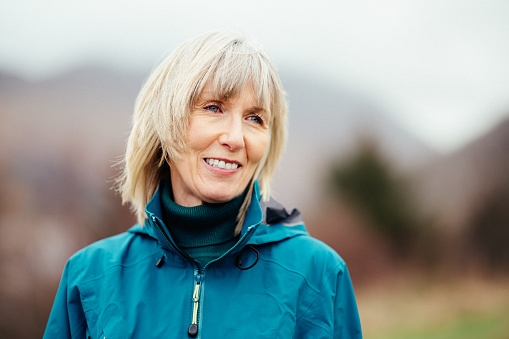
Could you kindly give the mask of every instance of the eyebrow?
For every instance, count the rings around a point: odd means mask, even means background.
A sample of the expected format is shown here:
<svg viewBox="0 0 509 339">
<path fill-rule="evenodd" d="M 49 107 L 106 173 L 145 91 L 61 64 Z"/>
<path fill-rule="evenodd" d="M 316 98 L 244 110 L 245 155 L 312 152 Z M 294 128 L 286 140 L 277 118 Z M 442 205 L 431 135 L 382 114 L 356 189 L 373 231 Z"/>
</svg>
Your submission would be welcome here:
<svg viewBox="0 0 509 339">
<path fill-rule="evenodd" d="M 211 100 L 228 101 L 230 100 L 226 97 L 222 97 L 218 98 L 215 91 L 207 90 L 207 91 L 203 91 L 200 96 L 200 97 L 204 97 L 205 101 Z M 257 106 L 252 106 L 250 107 L 246 110 L 255 113 L 262 113 L 264 112 L 268 114 L 269 112 L 265 108 Z"/>
<path fill-rule="evenodd" d="M 263 108 L 256 106 L 251 106 L 253 107 L 250 107 L 246 110 L 249 112 L 257 114 L 261 114 L 265 116 L 266 116 L 267 120 L 271 115 L 270 112 Z"/>
</svg>

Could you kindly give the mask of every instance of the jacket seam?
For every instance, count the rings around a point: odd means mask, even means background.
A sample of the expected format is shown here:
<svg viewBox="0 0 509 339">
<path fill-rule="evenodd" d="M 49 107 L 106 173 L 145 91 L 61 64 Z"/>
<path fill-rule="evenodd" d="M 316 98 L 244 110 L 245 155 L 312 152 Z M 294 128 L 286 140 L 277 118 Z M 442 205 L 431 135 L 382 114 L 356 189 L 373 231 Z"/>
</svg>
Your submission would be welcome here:
<svg viewBox="0 0 509 339">
<path fill-rule="evenodd" d="M 119 267 L 128 268 L 134 267 L 142 262 L 147 260 L 154 256 L 154 253 L 151 254 L 146 256 L 147 257 L 140 258 L 135 262 L 131 264 L 126 265 L 121 263 L 118 263 L 110 265 L 102 270 L 99 275 L 93 275 L 95 276 L 88 278 L 90 279 L 82 279 L 82 284 L 87 284 L 104 278 L 107 272 L 114 269 Z"/>
<path fill-rule="evenodd" d="M 84 285 L 82 289 L 78 288 L 78 289 L 80 296 L 80 300 L 82 307 L 84 315 L 84 321 L 86 324 L 86 328 L 84 329 L 88 329 L 90 333 L 90 329 L 86 320 L 87 319 L 86 312 L 90 311 L 94 314 L 96 323 L 96 330 L 99 331 L 103 332 L 102 326 L 100 326 L 99 321 L 99 317 L 97 313 L 93 307 L 88 307 L 86 310 L 84 307 L 84 301 L 88 298 L 89 298 L 87 289 Z"/>
<path fill-rule="evenodd" d="M 311 321 L 305 318 L 300 318 L 296 320 L 302 320 L 309 324 L 314 325 L 312 326 L 317 327 L 327 332 L 327 333 L 332 335 L 333 333 L 333 332 L 330 328 L 321 326 L 321 325 L 314 323 L 316 322 L 311 322 Z"/>
<path fill-rule="evenodd" d="M 79 326 L 75 327 L 73 331 L 70 331 L 71 335 L 71 339 L 73 336 L 74 338 L 77 333 L 81 333 L 78 331 L 81 331 L 82 328 L 86 330 L 88 326 L 87 321 L 86 323 L 86 318 L 85 318 L 80 322 Z"/>
<path fill-rule="evenodd" d="M 318 295 L 309 306 L 297 319 L 298 320 L 302 319 L 307 321 L 305 317 L 308 314 L 310 310 L 314 310 L 325 302 L 329 296 L 326 296 L 321 299 L 319 299 L 320 295 L 320 293 L 318 293 Z M 330 280 L 330 276 L 334 274 L 338 275 L 342 270 L 343 264 L 341 261 L 332 271 L 327 277 L 327 278 L 322 280 L 321 288 L 324 284 L 323 281 L 328 281 Z M 334 295 L 335 299 L 338 296 Z M 335 294 L 337 294 L 337 290 L 336 289 Z M 316 301 L 319 300 L 317 304 Z"/>
<path fill-rule="evenodd" d="M 283 266 L 279 263 L 278 262 L 266 259 L 261 256 L 259 260 L 262 261 L 274 264 L 274 265 L 278 266 L 284 270 L 291 273 L 295 274 L 299 276 L 305 281 L 306 285 L 316 293 L 319 294 L 321 290 L 317 289 L 316 289 L 309 283 L 307 278 L 301 273 L 290 269 L 284 266 Z"/>
</svg>

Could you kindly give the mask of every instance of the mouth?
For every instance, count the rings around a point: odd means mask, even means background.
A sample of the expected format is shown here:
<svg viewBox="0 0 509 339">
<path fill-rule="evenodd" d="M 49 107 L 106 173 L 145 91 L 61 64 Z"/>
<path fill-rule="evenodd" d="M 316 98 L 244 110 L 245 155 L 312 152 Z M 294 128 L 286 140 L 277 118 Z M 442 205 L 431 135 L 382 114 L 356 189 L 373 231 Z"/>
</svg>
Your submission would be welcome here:
<svg viewBox="0 0 509 339">
<path fill-rule="evenodd" d="M 204 158 L 205 162 L 211 166 L 214 167 L 221 168 L 219 169 L 233 170 L 238 168 L 242 166 L 239 163 L 235 162 L 231 162 L 227 160 L 208 158 Z"/>
</svg>

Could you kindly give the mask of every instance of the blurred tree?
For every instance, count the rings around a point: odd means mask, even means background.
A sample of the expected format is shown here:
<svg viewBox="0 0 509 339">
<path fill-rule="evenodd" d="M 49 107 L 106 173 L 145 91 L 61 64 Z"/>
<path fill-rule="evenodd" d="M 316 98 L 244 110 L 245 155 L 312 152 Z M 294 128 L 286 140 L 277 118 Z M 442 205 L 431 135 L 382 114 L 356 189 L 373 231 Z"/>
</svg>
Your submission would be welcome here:
<svg viewBox="0 0 509 339">
<path fill-rule="evenodd" d="M 509 272 L 509 179 L 505 183 L 495 188 L 483 198 L 474 211 L 470 220 L 468 231 L 469 243 L 478 254 L 486 268 L 496 271 L 500 271 Z M 472 253 L 471 248 L 468 253 Z"/>
<path fill-rule="evenodd" d="M 351 203 L 368 219 L 377 232 L 387 237 L 400 253 L 408 248 L 410 237 L 416 229 L 417 217 L 412 204 L 407 184 L 395 171 L 387 160 L 381 154 L 374 139 L 364 138 L 359 143 L 358 149 L 351 157 L 333 166 L 331 172 L 332 190 L 342 198 Z"/>
</svg>

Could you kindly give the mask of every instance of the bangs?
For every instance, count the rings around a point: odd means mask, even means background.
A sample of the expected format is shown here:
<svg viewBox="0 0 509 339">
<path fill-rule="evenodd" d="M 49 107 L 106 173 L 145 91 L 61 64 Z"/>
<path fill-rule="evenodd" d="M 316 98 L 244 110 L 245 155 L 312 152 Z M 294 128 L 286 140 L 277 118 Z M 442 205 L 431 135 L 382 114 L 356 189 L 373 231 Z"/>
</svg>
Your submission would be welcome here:
<svg viewBox="0 0 509 339">
<path fill-rule="evenodd" d="M 208 86 L 216 98 L 227 99 L 239 96 L 246 86 L 251 86 L 257 101 L 257 106 L 269 112 L 271 111 L 271 90 L 274 86 L 271 80 L 270 70 L 260 51 L 248 46 L 244 44 L 234 43 L 224 53 L 221 57 L 216 59 L 204 73 L 202 79 L 196 85 L 191 104 L 195 104 L 204 87 Z"/>
</svg>

